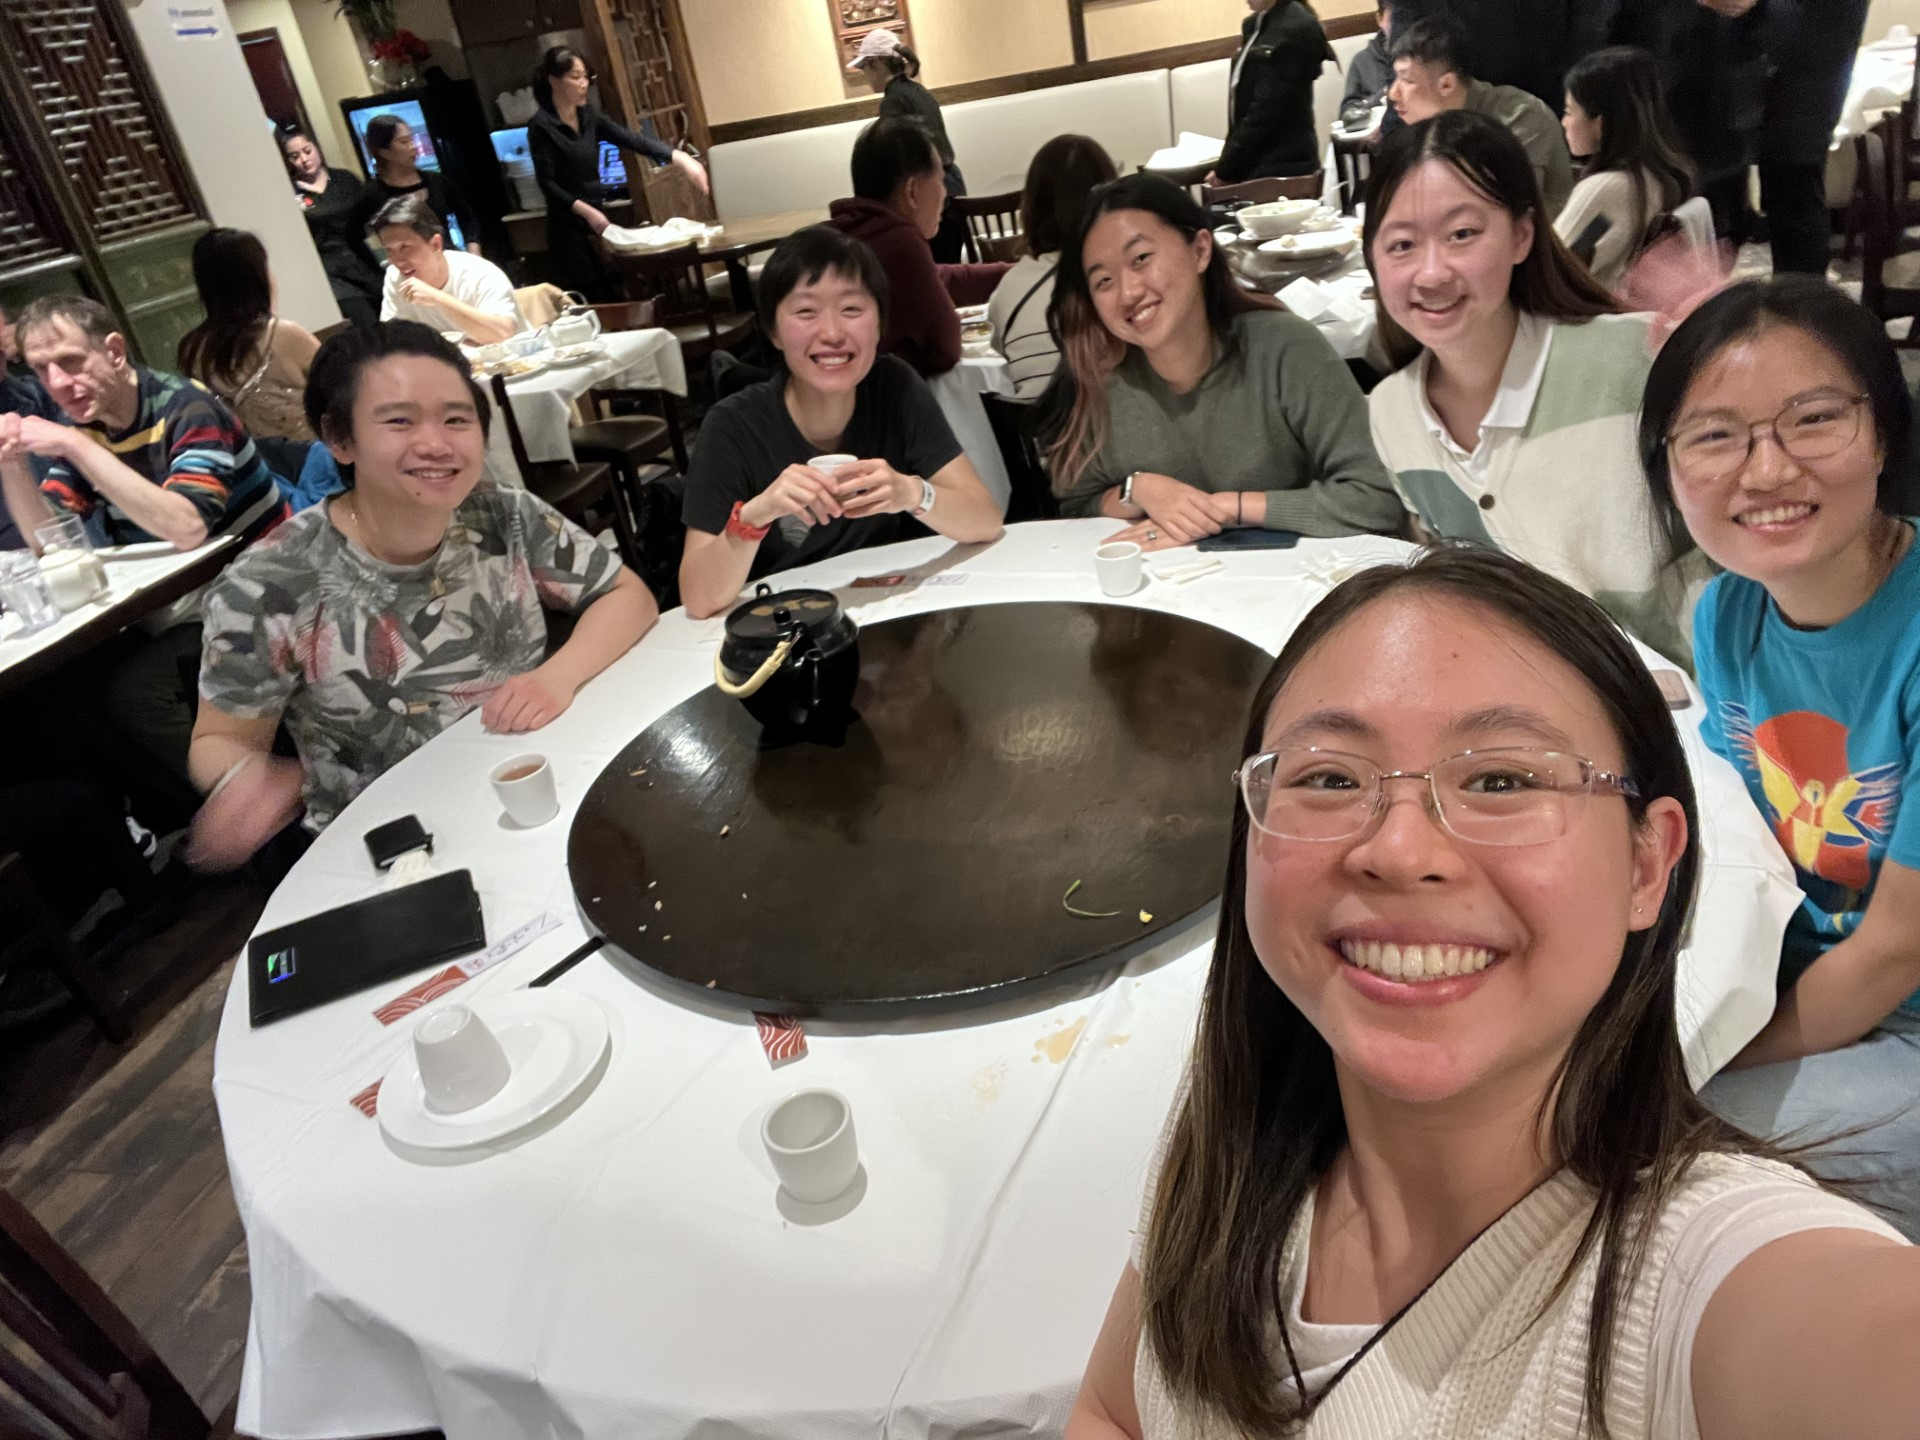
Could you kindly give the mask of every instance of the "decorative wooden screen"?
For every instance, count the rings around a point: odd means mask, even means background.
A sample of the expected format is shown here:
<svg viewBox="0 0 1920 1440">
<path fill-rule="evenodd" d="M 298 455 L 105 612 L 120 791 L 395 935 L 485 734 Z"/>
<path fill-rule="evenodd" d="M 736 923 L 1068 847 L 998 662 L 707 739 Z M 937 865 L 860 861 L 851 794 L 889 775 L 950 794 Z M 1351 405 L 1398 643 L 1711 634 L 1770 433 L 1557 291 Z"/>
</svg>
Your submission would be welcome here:
<svg viewBox="0 0 1920 1440">
<path fill-rule="evenodd" d="M 58 224 L 47 219 L 47 212 L 17 163 L 9 143 L 0 138 L 0 274 L 16 272 L 71 253 L 70 248 L 60 236 Z"/>
<path fill-rule="evenodd" d="M 128 38 L 111 0 L 0 0 L 0 38 L 25 84 L 28 99 L 50 141 L 95 240 L 101 244 L 124 239 L 164 226 L 197 218 L 198 206 L 183 168 L 156 120 L 159 104 L 127 56 Z"/>
<path fill-rule="evenodd" d="M 828 0 L 843 79 L 850 93 L 866 93 L 869 88 L 863 77 L 845 70 L 865 36 L 874 29 L 892 30 L 903 43 L 912 49 L 912 32 L 907 0 Z"/>
<path fill-rule="evenodd" d="M 702 148 L 707 142 L 707 127 L 694 82 L 677 0 L 584 0 L 582 20 L 600 77 L 601 101 L 615 118 L 637 131 L 650 121 L 655 134 L 670 146 L 687 140 Z M 712 205 L 677 168 L 640 165 L 629 156 L 629 186 L 639 219 L 662 220 L 670 216 L 713 217 Z"/>
</svg>

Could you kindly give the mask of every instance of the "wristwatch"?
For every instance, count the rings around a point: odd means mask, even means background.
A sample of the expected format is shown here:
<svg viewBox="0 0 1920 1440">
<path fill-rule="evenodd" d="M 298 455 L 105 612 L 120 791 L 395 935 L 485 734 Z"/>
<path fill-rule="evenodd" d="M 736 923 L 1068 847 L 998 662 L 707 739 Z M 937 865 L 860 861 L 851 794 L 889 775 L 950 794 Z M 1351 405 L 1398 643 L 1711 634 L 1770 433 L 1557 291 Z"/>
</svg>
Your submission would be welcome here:
<svg viewBox="0 0 1920 1440">
<path fill-rule="evenodd" d="M 1135 480 L 1140 471 L 1129 472 L 1120 488 L 1120 503 L 1124 506 L 1131 506 L 1135 504 L 1132 497 L 1132 493 Z"/>
<path fill-rule="evenodd" d="M 915 517 L 924 517 L 933 507 L 937 498 L 937 491 L 929 480 L 922 478 L 920 482 L 922 489 L 920 505 L 910 513 Z"/>
</svg>

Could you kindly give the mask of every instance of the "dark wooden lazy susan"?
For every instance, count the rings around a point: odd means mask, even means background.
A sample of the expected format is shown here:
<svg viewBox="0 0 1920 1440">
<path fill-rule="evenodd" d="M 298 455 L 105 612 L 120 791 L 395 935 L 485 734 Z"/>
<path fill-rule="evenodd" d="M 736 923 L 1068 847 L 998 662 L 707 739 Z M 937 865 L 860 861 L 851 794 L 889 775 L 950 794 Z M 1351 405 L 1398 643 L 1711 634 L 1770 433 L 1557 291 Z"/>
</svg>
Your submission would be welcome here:
<svg viewBox="0 0 1920 1440">
<path fill-rule="evenodd" d="M 762 750 L 760 729 L 740 704 L 708 686 L 626 745 L 588 791 L 569 835 L 569 871 L 583 913 L 616 949 L 666 978 L 753 1009 L 849 1018 L 958 1006 L 1124 957 L 1144 939 L 1182 921 L 1219 895 L 1248 705 L 1271 657 L 1239 637 L 1190 619 L 1131 607 L 1027 602 L 952 609 L 862 626 L 858 719 L 839 748 L 803 743 Z"/>
</svg>

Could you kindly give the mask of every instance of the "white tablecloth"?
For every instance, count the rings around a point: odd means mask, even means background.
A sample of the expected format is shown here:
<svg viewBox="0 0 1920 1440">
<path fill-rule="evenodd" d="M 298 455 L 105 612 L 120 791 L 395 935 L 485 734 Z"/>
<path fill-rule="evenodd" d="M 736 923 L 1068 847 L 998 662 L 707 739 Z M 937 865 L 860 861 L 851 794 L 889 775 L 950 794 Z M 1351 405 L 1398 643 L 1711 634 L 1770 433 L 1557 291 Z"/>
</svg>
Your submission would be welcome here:
<svg viewBox="0 0 1920 1440">
<path fill-rule="evenodd" d="M 531 462 L 572 461 L 574 457 L 569 431 L 572 405 L 593 388 L 663 389 L 681 397 L 688 394 L 684 361 L 678 340 L 664 328 L 609 333 L 600 337 L 606 352 L 589 363 L 551 367 L 507 384 L 508 395 Z M 511 445 L 503 426 L 496 425 L 489 444 L 489 460 L 512 469 Z"/>
<path fill-rule="evenodd" d="M 347 1098 L 384 1073 L 408 1043 L 407 1026 L 382 1029 L 369 1014 L 410 980 L 256 1031 L 248 1029 L 244 978 L 232 986 L 217 1045 L 215 1093 L 249 1250 L 253 1308 L 237 1428 L 269 1438 L 441 1429 L 454 1438 L 547 1435 L 712 1439 L 1058 1434 L 1131 1240 L 1147 1166 L 1188 1049 L 1214 922 L 1203 914 L 1104 984 L 1037 1010 L 1011 1006 L 932 1023 L 857 1028 L 810 1022 L 808 1057 L 772 1072 L 746 1018 L 665 998 L 595 955 L 557 982 L 607 1009 L 614 1052 L 599 1087 L 557 1125 L 437 1167 L 401 1159 Z M 722 623 L 674 612 L 535 740 L 486 735 L 472 715 L 377 781 L 319 840 L 267 906 L 264 928 L 370 893 L 375 883 L 360 838 L 371 826 L 413 812 L 436 834 L 439 865 L 472 869 L 493 937 L 550 908 L 563 926 L 455 993 L 464 1000 L 521 987 L 582 940 L 563 865 L 572 812 L 605 762 L 633 735 L 708 682 Z M 1684 976 L 1683 1034 L 1696 1078 L 1734 1053 L 1770 1013 L 1778 942 L 1799 892 L 1734 772 L 1697 742 L 1694 709 L 1680 717 L 1703 796 L 1706 888 Z M 859 575 L 941 573 L 949 582 L 842 592 L 862 622 L 943 607 L 1039 599 L 1098 600 L 1090 555 L 1112 520 L 1017 525 L 996 545 L 969 550 L 936 538 L 839 558 L 782 578 L 842 588 Z M 1363 539 L 1225 556 L 1226 572 L 1183 587 L 1154 581 L 1128 603 L 1193 616 L 1274 650 L 1345 566 L 1404 554 L 1398 542 Z M 834 1086 L 850 1099 L 868 1178 L 855 1206 L 828 1219 L 781 1208 L 756 1129 L 770 1103 L 805 1086 Z M 555 762 L 562 816 L 532 832 L 504 829 L 484 778 L 491 765 L 533 745 Z"/>
<path fill-rule="evenodd" d="M 47 648 L 57 644 L 107 610 L 136 602 L 143 593 L 204 558 L 209 552 L 239 545 L 238 537 L 225 534 L 194 550 L 133 558 L 112 558 L 105 565 L 110 589 L 99 599 L 61 617 L 57 622 L 29 635 L 21 635 L 19 618 L 11 613 L 0 616 L 0 673 Z"/>
<path fill-rule="evenodd" d="M 1914 37 L 1898 26 L 1888 37 L 1859 49 L 1833 142 L 1835 147 L 1868 130 L 1888 111 L 1899 107 L 1913 91 L 1916 56 Z"/>
<path fill-rule="evenodd" d="M 956 368 L 927 381 L 959 443 L 1004 515 L 1011 494 L 1011 480 L 980 396 L 986 392 L 1011 393 L 1004 379 L 1005 359 L 964 357 Z"/>
</svg>

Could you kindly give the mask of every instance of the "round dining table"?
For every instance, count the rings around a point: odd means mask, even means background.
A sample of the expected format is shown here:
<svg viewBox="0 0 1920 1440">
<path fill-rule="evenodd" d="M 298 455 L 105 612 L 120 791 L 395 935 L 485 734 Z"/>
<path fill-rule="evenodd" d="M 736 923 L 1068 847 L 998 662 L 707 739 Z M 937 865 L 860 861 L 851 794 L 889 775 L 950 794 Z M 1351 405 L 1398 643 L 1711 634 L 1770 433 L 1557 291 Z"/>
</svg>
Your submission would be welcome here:
<svg viewBox="0 0 1920 1440">
<path fill-rule="evenodd" d="M 805 1021 L 805 1053 L 776 1067 L 752 1017 L 595 952 L 553 982 L 604 1012 L 611 1048 L 593 1087 L 521 1134 L 463 1151 L 409 1152 L 354 1103 L 409 1051 L 411 1019 L 385 1026 L 373 1013 L 420 979 L 410 975 L 257 1030 L 249 1026 L 244 966 L 231 987 L 217 1043 L 214 1086 L 254 1287 L 237 1429 L 272 1440 L 441 1429 L 451 1438 L 542 1435 L 764 1440 L 1059 1434 L 1130 1243 L 1163 1121 L 1185 1065 L 1217 916 L 1212 904 L 1089 978 L 966 1011 L 855 1022 Z M 332 823 L 270 899 L 263 931 L 374 893 L 380 886 L 361 839 L 373 827 L 411 813 L 435 836 L 434 866 L 471 871 L 491 941 L 544 915 L 553 928 L 415 1013 L 522 989 L 587 939 L 565 864 L 570 824 L 596 776 L 644 729 L 711 683 L 723 622 L 675 611 L 535 736 L 491 735 L 472 713 L 384 775 Z M 1019 524 L 993 545 L 959 546 L 938 537 L 838 557 L 780 578 L 834 590 L 859 624 L 938 609 L 1042 601 L 1122 604 L 1172 612 L 1277 651 L 1302 616 L 1348 572 L 1405 558 L 1407 545 L 1368 537 L 1222 555 L 1224 568 L 1188 581 L 1162 575 L 1193 552 L 1150 556 L 1145 586 L 1124 600 L 1103 600 L 1092 553 L 1116 522 L 1096 519 Z M 1733 771 L 1698 741 L 1698 698 L 1677 716 L 1700 788 L 1706 866 L 1682 976 L 1681 1033 L 1696 1084 L 1735 1053 L 1770 1014 L 1779 937 L 1799 897 L 1788 867 Z M 840 1201 L 801 1205 L 781 1192 L 759 1135 L 763 1117 L 787 1094 L 817 1086 L 845 1096 L 854 1118 L 862 1169 Z M 561 814 L 529 830 L 503 818 L 486 777 L 499 762 L 531 749 L 550 758 Z M 698 735 L 686 734 L 675 764 L 697 764 Z"/>
</svg>

